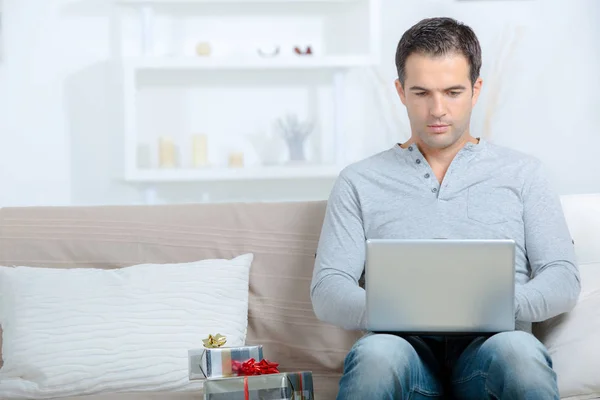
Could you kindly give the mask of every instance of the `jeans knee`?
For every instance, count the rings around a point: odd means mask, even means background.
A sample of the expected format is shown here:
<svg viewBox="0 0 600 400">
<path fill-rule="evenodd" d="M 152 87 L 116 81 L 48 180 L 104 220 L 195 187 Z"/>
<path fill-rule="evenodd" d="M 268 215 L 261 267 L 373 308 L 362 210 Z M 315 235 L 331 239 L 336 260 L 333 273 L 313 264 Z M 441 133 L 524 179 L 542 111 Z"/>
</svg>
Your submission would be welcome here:
<svg viewBox="0 0 600 400">
<path fill-rule="evenodd" d="M 377 374 L 385 371 L 385 375 L 389 375 L 390 371 L 397 371 L 408 370 L 411 363 L 417 360 L 418 356 L 415 350 L 409 342 L 402 338 L 394 335 L 386 334 L 372 334 L 359 340 L 351 350 L 347 359 L 359 366 L 361 370 L 368 371 L 373 374 Z"/>
<path fill-rule="evenodd" d="M 556 383 L 556 375 L 552 368 L 552 363 L 546 348 L 537 338 L 526 332 L 515 331 L 497 334 L 486 341 L 482 346 L 480 350 L 489 363 L 487 369 L 488 383 L 494 386 L 503 387 L 505 391 L 523 393 L 541 393 L 549 399 L 553 398 L 557 390 Z M 494 381 L 501 385 L 493 385 Z"/>
<path fill-rule="evenodd" d="M 517 368 L 527 370 L 535 369 L 537 367 L 551 367 L 552 365 L 550 357 L 547 350 L 541 342 L 531 334 L 520 331 L 511 331 L 497 334 L 488 339 L 482 346 L 480 351 L 488 354 L 493 361 L 504 365 L 511 368 Z"/>
<path fill-rule="evenodd" d="M 340 382 L 340 390 L 338 394 L 338 399 L 349 400 L 372 398 L 387 399 L 393 399 L 408 398 L 410 392 L 421 388 L 428 389 L 425 379 L 419 379 L 419 357 L 416 351 L 408 341 L 398 336 L 385 334 L 372 334 L 362 338 L 355 344 L 346 357 L 343 375 Z"/>
</svg>

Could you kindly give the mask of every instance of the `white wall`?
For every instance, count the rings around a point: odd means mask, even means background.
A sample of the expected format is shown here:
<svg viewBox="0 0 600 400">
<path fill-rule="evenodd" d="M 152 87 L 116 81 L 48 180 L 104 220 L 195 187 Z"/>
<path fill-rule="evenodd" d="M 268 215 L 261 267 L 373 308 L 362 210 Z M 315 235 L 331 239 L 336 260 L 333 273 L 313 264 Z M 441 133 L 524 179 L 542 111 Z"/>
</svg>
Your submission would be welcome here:
<svg viewBox="0 0 600 400">
<path fill-rule="evenodd" d="M 71 12 L 66 1 L 4 0 L 3 25 L 4 54 L 0 66 L 0 206 L 27 205 L 51 205 L 68 204 L 72 203 L 71 172 L 71 140 L 69 136 L 70 121 L 67 114 L 66 84 L 70 76 L 80 70 L 106 58 L 108 47 L 106 18 L 95 16 L 83 16 Z"/>
<path fill-rule="evenodd" d="M 481 132 L 495 141 L 536 155 L 546 163 L 561 193 L 600 192 L 596 152 L 600 147 L 600 99 L 600 27 L 595 23 L 600 17 L 600 3 L 595 0 L 562 1 L 558 0 L 518 1 L 411 1 L 383 0 L 383 65 L 376 76 L 359 71 L 353 74 L 353 84 L 380 79 L 389 85 L 386 92 L 388 109 L 397 113 L 366 109 L 360 98 L 349 99 L 358 109 L 353 120 L 359 128 L 350 140 L 350 153 L 353 158 L 368 154 L 407 138 L 405 111 L 393 96 L 394 52 L 399 36 L 413 23 L 424 16 L 449 15 L 465 21 L 477 31 L 484 49 L 484 93 L 474 115 L 473 133 Z M 109 9 L 100 3 L 60 0 L 4 0 L 4 58 L 0 67 L 0 206 L 31 205 L 136 203 L 143 200 L 143 188 L 120 182 L 122 157 L 121 116 L 114 78 L 108 62 L 110 51 Z M 270 199 L 325 198 L 332 182 L 326 180 L 317 182 L 294 182 L 222 184 L 162 185 L 157 188 L 163 201 L 201 201 L 205 193 L 211 193 L 211 199 L 258 200 L 271 193 Z M 483 131 L 485 113 L 494 89 L 493 66 L 510 37 L 510 27 L 524 25 L 523 35 L 510 63 L 501 66 L 501 91 L 489 131 Z M 362 92 L 370 105 L 374 97 L 372 87 Z M 386 126 L 399 132 L 384 131 Z"/>
<path fill-rule="evenodd" d="M 597 23 L 600 17 L 600 2 L 592 0 L 563 1 L 559 0 L 538 1 L 455 1 L 427 2 L 421 6 L 402 10 L 398 7 L 385 14 L 385 36 L 389 39 L 383 51 L 391 56 L 398 37 L 411 22 L 422 17 L 448 15 L 464 21 L 473 27 L 482 42 L 484 62 L 482 70 L 484 88 L 482 96 L 473 116 L 473 134 L 488 135 L 494 141 L 535 155 L 544 161 L 560 193 L 587 193 L 600 191 L 600 170 L 596 161 L 600 142 L 600 98 L 597 94 L 600 89 L 600 27 Z M 518 25 L 523 27 L 522 37 L 510 63 L 501 64 L 501 92 L 489 132 L 482 130 L 487 103 L 497 83 L 492 75 L 493 65 L 501 54 L 501 50 L 514 35 L 510 30 Z"/>
<path fill-rule="evenodd" d="M 0 178 L 1 186 L 0 197 L 2 205 L 15 204 L 68 203 L 70 199 L 69 163 L 67 158 L 68 148 L 62 86 L 66 59 L 62 59 L 60 42 L 64 35 L 58 22 L 56 5 L 49 2 L 21 1 L 5 1 L 3 20 L 4 59 L 0 67 L 0 138 Z"/>
</svg>

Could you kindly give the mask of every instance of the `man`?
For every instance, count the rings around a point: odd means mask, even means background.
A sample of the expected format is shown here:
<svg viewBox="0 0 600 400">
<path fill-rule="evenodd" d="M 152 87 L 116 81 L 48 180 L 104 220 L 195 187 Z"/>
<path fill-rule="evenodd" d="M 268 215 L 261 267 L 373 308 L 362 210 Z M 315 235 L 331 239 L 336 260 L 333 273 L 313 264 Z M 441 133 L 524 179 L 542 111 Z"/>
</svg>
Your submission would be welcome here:
<svg viewBox="0 0 600 400">
<path fill-rule="evenodd" d="M 490 337 L 424 337 L 376 334 L 368 334 L 357 341 L 346 358 L 339 389 L 339 399 L 429 399 L 450 396 L 461 399 L 559 399 L 557 381 L 547 349 L 531 334 L 531 324 L 570 311 L 576 303 L 580 290 L 580 284 L 573 246 L 558 197 L 551 189 L 538 161 L 532 157 L 474 138 L 470 132 L 470 117 L 481 90 L 481 50 L 477 37 L 469 27 L 450 18 L 434 18 L 421 21 L 406 32 L 400 40 L 396 55 L 397 76 L 396 88 L 410 120 L 411 137 L 408 141 L 345 168 L 336 181 L 329 200 L 317 254 L 311 292 L 314 310 L 320 319 L 347 329 L 365 329 L 366 295 L 358 283 L 364 271 L 366 238 L 450 238 L 467 239 L 508 238 L 516 241 L 516 331 L 499 333 Z"/>
</svg>

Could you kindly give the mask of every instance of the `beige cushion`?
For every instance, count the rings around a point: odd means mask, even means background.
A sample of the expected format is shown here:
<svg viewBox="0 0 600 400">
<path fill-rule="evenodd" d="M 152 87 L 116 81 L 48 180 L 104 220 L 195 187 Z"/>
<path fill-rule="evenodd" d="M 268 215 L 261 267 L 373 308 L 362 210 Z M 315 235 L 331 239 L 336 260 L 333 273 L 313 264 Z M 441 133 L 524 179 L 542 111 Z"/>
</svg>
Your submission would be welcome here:
<svg viewBox="0 0 600 400">
<path fill-rule="evenodd" d="M 582 292 L 578 304 L 572 312 L 562 315 L 538 325 L 535 333 L 547 347 L 553 360 L 554 368 L 557 374 L 560 392 L 563 399 L 580 400 L 600 397 L 600 380 L 598 374 L 600 370 L 600 341 L 598 337 L 600 330 L 600 263 L 594 263 L 580 266 L 582 281 Z"/>
<path fill-rule="evenodd" d="M 313 370 L 316 395 L 322 399 L 334 398 L 346 353 L 361 333 L 342 330 L 318 321 L 313 313 L 309 292 L 315 254 L 325 209 L 325 202 L 192 205 L 43 208 L 0 209 L 0 264 L 69 268 L 80 266 L 104 268 L 116 268 L 144 263 L 184 262 L 210 258 L 231 258 L 251 251 L 255 256 L 251 271 L 248 344 L 263 344 L 266 358 L 279 362 L 282 371 Z"/>
<path fill-rule="evenodd" d="M 573 311 L 537 325 L 534 332 L 544 343 L 552 356 L 562 398 L 581 400 L 600 397 L 600 342 L 598 338 L 600 327 L 600 194 L 591 194 L 587 195 L 568 195 L 561 198 L 565 215 L 571 234 L 575 241 L 575 246 L 582 279 L 582 292 L 577 305 Z"/>
</svg>

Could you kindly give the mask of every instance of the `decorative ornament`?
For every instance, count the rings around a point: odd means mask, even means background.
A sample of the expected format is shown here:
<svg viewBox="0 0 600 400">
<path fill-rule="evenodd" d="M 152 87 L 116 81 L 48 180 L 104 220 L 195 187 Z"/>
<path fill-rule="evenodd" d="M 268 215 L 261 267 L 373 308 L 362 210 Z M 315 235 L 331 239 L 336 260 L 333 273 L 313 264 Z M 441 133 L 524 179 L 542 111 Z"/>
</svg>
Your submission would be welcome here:
<svg viewBox="0 0 600 400">
<path fill-rule="evenodd" d="M 213 335 L 209 335 L 207 339 L 203 339 L 203 341 L 204 347 L 209 348 L 218 348 L 224 346 L 227 341 L 226 337 L 220 334 L 218 334 L 214 336 Z"/>
</svg>

